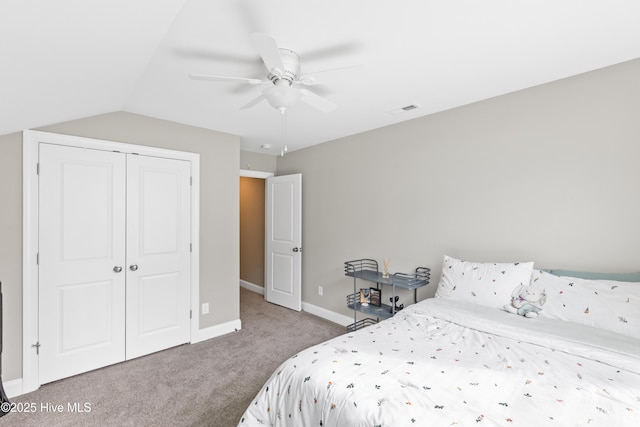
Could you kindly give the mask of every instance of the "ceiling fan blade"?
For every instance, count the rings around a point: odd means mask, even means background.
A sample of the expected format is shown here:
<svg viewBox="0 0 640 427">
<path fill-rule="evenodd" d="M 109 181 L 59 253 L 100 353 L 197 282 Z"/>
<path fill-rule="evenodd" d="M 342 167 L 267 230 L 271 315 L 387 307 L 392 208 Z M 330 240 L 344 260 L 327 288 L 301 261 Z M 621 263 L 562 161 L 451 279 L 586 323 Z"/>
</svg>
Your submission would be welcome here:
<svg viewBox="0 0 640 427">
<path fill-rule="evenodd" d="M 325 98 L 321 97 L 306 89 L 303 88 L 299 90 L 302 94 L 301 100 L 311 106 L 323 112 L 327 113 L 332 111 L 336 109 L 337 105 L 330 101 Z"/>
<path fill-rule="evenodd" d="M 257 85 L 270 83 L 261 81 L 263 80 L 248 78 L 235 77 L 221 76 L 210 75 L 194 74 L 189 74 L 189 78 L 196 80 L 222 81 L 228 81 L 241 82 L 246 83 L 250 85 Z"/>
<path fill-rule="evenodd" d="M 349 42 L 344 42 L 310 50 L 306 50 L 299 53 L 303 61 L 321 60 L 330 57 L 335 57 L 339 55 L 345 55 L 354 54 L 361 50 L 362 50 L 363 44 L 359 41 L 353 41 Z"/>
<path fill-rule="evenodd" d="M 323 83 L 327 78 L 331 78 L 338 75 L 341 78 L 349 78 L 350 75 L 357 73 L 362 74 L 365 70 L 364 65 L 360 64 L 358 65 L 346 66 L 332 69 L 322 70 L 316 72 L 303 74 L 297 79 L 296 83 L 300 83 L 304 85 L 311 86 Z"/>
<path fill-rule="evenodd" d="M 264 95 L 262 94 L 260 95 L 241 107 L 240 108 L 241 110 L 250 108 L 254 106 L 263 100 L 266 99 Z"/>
<path fill-rule="evenodd" d="M 205 48 L 192 47 L 188 48 L 184 47 L 177 47 L 172 49 L 172 52 L 177 56 L 189 59 L 193 59 L 211 61 L 231 62 L 239 64 L 254 65 L 261 65 L 262 60 L 252 55 L 245 55 L 238 53 L 228 53 Z"/>
<path fill-rule="evenodd" d="M 276 39 L 272 36 L 261 33 L 252 33 L 250 36 L 268 71 L 280 77 L 285 68 Z"/>
</svg>

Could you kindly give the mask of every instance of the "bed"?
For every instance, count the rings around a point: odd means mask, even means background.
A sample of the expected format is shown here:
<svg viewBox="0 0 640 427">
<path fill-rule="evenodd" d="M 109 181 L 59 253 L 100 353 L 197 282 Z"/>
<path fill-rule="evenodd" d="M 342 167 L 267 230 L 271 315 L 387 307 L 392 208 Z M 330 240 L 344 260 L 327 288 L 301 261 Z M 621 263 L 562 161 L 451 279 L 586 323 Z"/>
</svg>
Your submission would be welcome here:
<svg viewBox="0 0 640 427">
<path fill-rule="evenodd" d="M 407 307 L 392 318 L 306 349 L 287 360 L 273 373 L 241 418 L 238 426 L 422 426 L 479 425 L 640 426 L 640 282 L 640 274 L 607 275 L 535 269 L 532 263 L 473 263 L 445 256 L 436 296 Z M 537 318 L 528 318 L 507 312 L 504 307 L 510 300 L 513 288 L 522 284 L 542 287 L 548 298 Z"/>
</svg>

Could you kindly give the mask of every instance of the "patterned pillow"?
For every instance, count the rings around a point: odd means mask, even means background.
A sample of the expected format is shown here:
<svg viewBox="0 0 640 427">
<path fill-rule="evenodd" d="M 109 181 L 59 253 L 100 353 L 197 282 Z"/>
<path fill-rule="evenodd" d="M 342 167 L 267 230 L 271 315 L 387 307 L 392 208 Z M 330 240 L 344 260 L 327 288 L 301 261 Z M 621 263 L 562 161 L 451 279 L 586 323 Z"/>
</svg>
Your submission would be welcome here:
<svg viewBox="0 0 640 427">
<path fill-rule="evenodd" d="M 471 302 L 480 305 L 501 308 L 510 302 L 513 290 L 519 285 L 530 283 L 533 267 L 533 262 L 515 263 L 482 263 L 462 261 L 445 255 L 443 263 L 442 274 L 435 295 L 436 297 L 453 299 Z"/>
<path fill-rule="evenodd" d="M 568 277 L 562 277 L 538 270 L 534 270 L 531 280 L 546 289 L 547 301 L 541 312 L 542 316 L 596 327 L 640 339 L 640 283 L 605 280 L 592 280 Z"/>
</svg>

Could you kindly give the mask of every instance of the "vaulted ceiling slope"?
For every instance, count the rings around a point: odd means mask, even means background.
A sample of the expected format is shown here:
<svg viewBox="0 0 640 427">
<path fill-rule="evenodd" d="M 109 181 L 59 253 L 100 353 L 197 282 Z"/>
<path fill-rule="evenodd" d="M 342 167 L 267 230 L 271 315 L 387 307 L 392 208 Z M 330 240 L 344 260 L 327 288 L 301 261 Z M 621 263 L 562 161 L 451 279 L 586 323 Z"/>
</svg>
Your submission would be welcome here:
<svg viewBox="0 0 640 427">
<path fill-rule="evenodd" d="M 278 154 L 283 141 L 292 150 L 429 114 L 640 57 L 640 3 L 636 0 L 451 0 L 304 0 L 1 0 L 0 13 L 0 134 L 115 111 L 126 111 L 240 135 L 243 149 Z M 250 108 L 240 109 L 260 95 L 267 85 L 250 85 L 243 81 L 208 81 L 188 78 L 190 73 L 266 80 L 268 72 L 250 35 L 257 32 L 273 36 L 278 47 L 290 49 L 300 55 L 300 75 L 315 75 L 317 84 L 302 87 L 338 107 L 325 113 L 304 102 L 297 102 L 283 114 L 263 100 Z M 260 150 L 262 144 L 272 144 L 272 150 Z M 411 105 L 419 107 L 406 112 L 402 108 Z M 317 72 L 343 68 L 333 72 Z"/>
</svg>

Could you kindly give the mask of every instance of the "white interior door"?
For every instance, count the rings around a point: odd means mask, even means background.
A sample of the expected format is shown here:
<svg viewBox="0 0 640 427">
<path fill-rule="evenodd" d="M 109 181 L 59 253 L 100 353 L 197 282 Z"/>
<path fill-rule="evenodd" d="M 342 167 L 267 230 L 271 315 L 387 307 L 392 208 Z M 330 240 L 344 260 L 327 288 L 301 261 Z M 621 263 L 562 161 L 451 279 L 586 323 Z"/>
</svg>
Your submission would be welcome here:
<svg viewBox="0 0 640 427">
<path fill-rule="evenodd" d="M 178 160 L 131 155 L 127 164 L 127 278 L 126 357 L 129 359 L 188 342 L 190 337 L 190 162 Z"/>
<path fill-rule="evenodd" d="M 295 310 L 301 311 L 301 199 L 301 174 L 285 175 L 266 179 L 267 190 L 266 199 L 266 260 L 265 264 L 266 276 L 265 297 L 267 301 Z"/>
<path fill-rule="evenodd" d="M 125 359 L 125 174 L 126 158 L 124 154 L 44 144 L 40 144 L 39 201 L 40 218 L 39 267 L 39 346 L 40 383 L 45 383 L 118 362 Z"/>
</svg>

